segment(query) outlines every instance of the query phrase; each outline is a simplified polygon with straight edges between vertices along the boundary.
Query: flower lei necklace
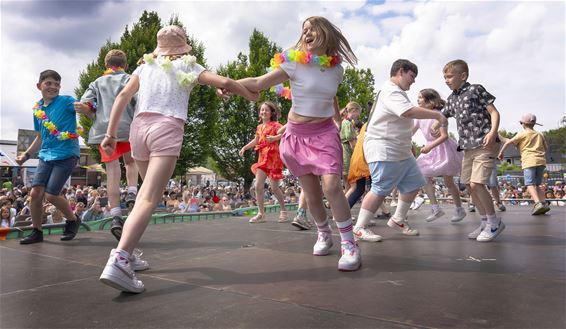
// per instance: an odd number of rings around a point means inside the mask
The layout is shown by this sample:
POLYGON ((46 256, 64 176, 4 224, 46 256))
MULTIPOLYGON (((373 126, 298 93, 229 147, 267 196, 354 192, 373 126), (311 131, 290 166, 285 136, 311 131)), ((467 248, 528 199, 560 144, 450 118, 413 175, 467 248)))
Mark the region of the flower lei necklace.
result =
POLYGON ((117 67, 113 66, 107 69, 103 72, 103 75, 107 75, 117 73, 125 73, 125 72, 124 68, 120 67, 117 67))
POLYGON ((59 140, 76 139, 83 133, 83 128, 77 125, 77 133, 65 131, 61 132, 57 129, 56 125, 50 120, 43 109, 45 105, 41 105, 37 102, 33 108, 34 114, 42 123, 42 125, 48 129, 50 134, 54 136, 59 140))
MULTIPOLYGON (((176 79, 180 86, 185 88, 195 83, 198 77, 194 72, 188 72, 188 73, 180 71, 173 72, 173 61, 167 56, 158 56, 156 59, 153 54, 143 54, 143 60, 146 64, 151 65, 157 64, 162 68, 164 72, 169 73, 174 73, 176 79)), ((188 65, 194 65, 196 62, 196 57, 188 54, 186 54, 178 58, 183 62, 188 65)))
MULTIPOLYGON (((335 66, 341 63, 341 57, 338 55, 327 56, 329 55, 313 55, 312 53, 298 50, 291 49, 282 53, 276 53, 270 61, 270 67, 267 71, 271 71, 279 68, 282 63, 292 61, 302 64, 320 65, 321 70, 335 66)), ((290 88, 282 85, 284 84, 280 84, 270 88, 270 90, 275 92, 286 99, 290 100, 292 97, 290 88)))

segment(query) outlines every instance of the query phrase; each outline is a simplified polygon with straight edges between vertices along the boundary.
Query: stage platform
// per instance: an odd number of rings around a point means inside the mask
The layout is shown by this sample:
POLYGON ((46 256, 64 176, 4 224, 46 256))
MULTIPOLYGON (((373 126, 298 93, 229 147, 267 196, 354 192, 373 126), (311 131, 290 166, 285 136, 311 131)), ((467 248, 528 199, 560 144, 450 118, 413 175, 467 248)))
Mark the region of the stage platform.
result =
POLYGON ((267 223, 248 224, 245 217, 232 217, 194 222, 150 225, 139 245, 152 268, 138 274, 147 290, 139 295, 121 293, 99 282, 99 277, 110 251, 117 243, 107 230, 81 233, 71 242, 62 242, 57 235, 46 236, 43 243, 23 246, 15 238, 0 242, 0 328, 565 328, 566 321, 566 207, 554 207, 548 216, 530 216, 528 207, 510 206, 506 212, 499 213, 508 227, 493 243, 479 243, 466 237, 478 226, 478 213, 468 215, 460 224, 449 224, 451 210, 444 206, 448 215, 431 223, 423 221, 430 210, 426 205, 410 215, 410 221, 422 234, 416 237, 405 236, 387 227, 383 219, 372 229, 385 239, 380 243, 361 242, 363 265, 358 272, 344 273, 336 270, 340 254, 338 233, 334 230, 334 246, 330 255, 321 257, 311 255, 317 232, 296 230, 290 223, 276 223, 276 213, 269 214, 267 223))

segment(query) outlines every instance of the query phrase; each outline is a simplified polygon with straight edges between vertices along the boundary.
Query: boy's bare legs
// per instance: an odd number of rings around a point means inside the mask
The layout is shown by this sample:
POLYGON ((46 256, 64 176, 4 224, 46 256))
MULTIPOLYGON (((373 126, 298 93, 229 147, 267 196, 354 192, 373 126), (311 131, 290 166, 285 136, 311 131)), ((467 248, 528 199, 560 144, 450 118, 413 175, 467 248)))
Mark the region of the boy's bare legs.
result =
POLYGON ((131 152, 127 152, 122 155, 124 160, 125 167, 126 173, 126 178, 128 186, 137 186, 138 182, 138 174, 139 176, 138 168, 136 164, 136 162, 131 156, 131 152))
POLYGON ((55 195, 47 193, 45 193, 45 196, 46 200, 53 204, 56 208, 62 212, 67 221, 76 221, 76 216, 72 211, 70 207, 70 205, 67 199, 61 195, 55 195))
POLYGON ((489 215, 495 216, 495 210, 492 197, 490 193, 486 188, 484 184, 475 183, 471 182, 468 186, 469 190, 471 191, 472 197, 474 201, 480 215, 485 216, 491 216, 489 215))
POLYGON ((144 180, 139 191, 136 203, 123 228, 122 236, 118 245, 118 249, 126 251, 131 254, 141 238, 147 226, 153 212, 163 195, 163 191, 169 179, 173 173, 177 159, 177 156, 155 156, 150 158, 149 162, 143 161, 137 164, 144 180))
POLYGON ((120 164, 119 160, 115 160, 110 162, 105 163, 107 177, 108 179, 107 186, 108 198, 111 209, 112 208, 120 207, 120 183, 121 179, 120 164))
POLYGON ((30 203, 30 208, 32 220, 32 226, 36 229, 42 231, 43 202, 45 194, 45 186, 33 186, 30 193, 31 198, 30 203))
POLYGON ((527 188, 528 191, 535 203, 541 202, 541 200, 544 200, 544 193, 543 195, 540 190, 540 189, 536 188, 538 187, 534 185, 528 185, 527 188), (541 193, 542 195, 542 199, 541 197, 541 193))

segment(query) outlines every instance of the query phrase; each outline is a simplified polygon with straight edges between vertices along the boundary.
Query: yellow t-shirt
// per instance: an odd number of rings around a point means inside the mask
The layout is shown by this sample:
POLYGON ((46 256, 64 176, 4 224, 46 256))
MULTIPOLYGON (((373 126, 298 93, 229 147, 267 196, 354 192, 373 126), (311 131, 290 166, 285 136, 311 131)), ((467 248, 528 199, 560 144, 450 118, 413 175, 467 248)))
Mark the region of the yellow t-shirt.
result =
POLYGON ((544 165, 546 165, 545 153, 546 151, 546 144, 542 134, 532 129, 526 129, 521 132, 511 139, 511 143, 515 145, 519 149, 521 156, 521 161, 522 169, 544 165))

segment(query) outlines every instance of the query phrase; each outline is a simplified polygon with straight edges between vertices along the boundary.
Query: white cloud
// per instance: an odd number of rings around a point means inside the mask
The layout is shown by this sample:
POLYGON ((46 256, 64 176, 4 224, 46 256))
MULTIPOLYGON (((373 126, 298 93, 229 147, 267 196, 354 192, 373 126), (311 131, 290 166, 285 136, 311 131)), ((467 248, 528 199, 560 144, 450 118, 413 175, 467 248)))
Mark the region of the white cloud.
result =
POLYGON ((266 2, 262 1, 214 2, 171 2, 167 1, 113 2, 96 5, 98 16, 67 17, 61 14, 65 8, 60 8, 57 18, 49 18, 48 28, 44 32, 54 41, 77 49, 60 51, 50 48, 46 38, 34 40, 34 34, 20 31, 36 31, 37 17, 29 18, 25 11, 1 11, 0 69, 1 73, 0 114, 0 139, 15 139, 18 127, 32 127, 30 108, 39 95, 35 88, 36 79, 40 71, 49 67, 60 71, 63 77, 63 93, 72 94, 80 71, 98 55, 99 48, 108 37, 117 40, 126 26, 136 22, 144 9, 157 11, 164 24, 175 12, 192 35, 205 44, 208 64, 214 68, 234 59, 239 52, 247 53, 249 36, 255 27, 272 41, 285 48, 294 44, 299 37, 302 22, 307 16, 318 15, 326 16, 344 32, 359 59, 359 68, 371 68, 378 88, 388 77, 391 64, 397 58, 409 58, 419 66, 419 76, 409 95, 416 101, 416 91, 425 88, 436 88, 445 98, 450 92, 443 82, 441 69, 447 61, 458 58, 466 59, 470 66, 470 82, 482 84, 497 97, 496 104, 502 115, 502 128, 516 131, 521 129, 516 123, 523 112, 535 112, 547 129, 555 128, 565 109, 564 90, 565 55, 564 2, 410 2, 388 1, 380 5, 346 1, 336 2, 266 2), (88 46, 79 41, 63 43, 57 37, 69 36, 71 41, 85 35, 89 32, 88 46))

